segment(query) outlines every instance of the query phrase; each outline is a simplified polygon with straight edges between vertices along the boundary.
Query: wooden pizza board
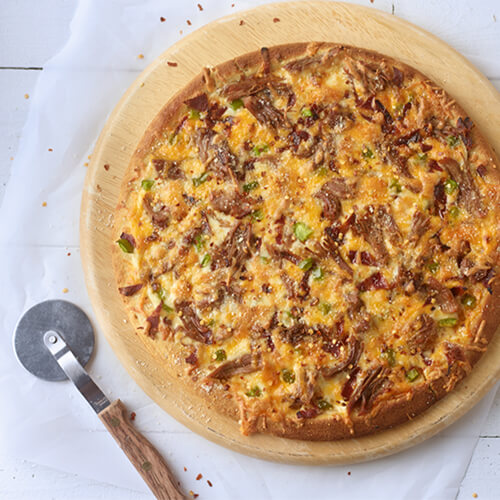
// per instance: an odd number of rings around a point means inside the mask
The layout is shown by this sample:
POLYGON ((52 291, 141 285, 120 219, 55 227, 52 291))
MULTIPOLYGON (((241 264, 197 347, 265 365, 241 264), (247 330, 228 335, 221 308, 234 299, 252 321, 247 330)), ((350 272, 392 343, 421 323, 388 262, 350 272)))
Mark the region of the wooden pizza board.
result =
POLYGON ((396 452, 423 441, 452 423, 479 401, 500 377, 500 334, 496 335, 489 349, 468 377, 449 395, 418 417, 393 429, 357 439, 332 442, 304 442, 263 435, 247 437, 241 435, 236 422, 218 414, 180 381, 171 377, 149 348, 138 337, 126 318, 113 276, 110 254, 112 214, 117 203, 120 184, 132 154, 145 129, 166 101, 201 71, 202 67, 217 64, 261 47, 293 42, 324 41, 348 44, 378 51, 414 66, 443 87, 461 104, 495 149, 500 152, 500 95, 485 77, 458 53, 436 37, 405 21, 373 9, 349 4, 313 1, 271 4, 220 19, 201 28, 169 48, 142 73, 124 95, 110 116, 99 138, 92 157, 84 187, 81 211, 81 253, 88 291, 101 328, 118 357, 130 374, 148 395, 167 412, 196 433, 233 450, 257 457, 283 462, 344 464, 369 460, 396 452), (179 63, 176 67, 168 65, 167 61, 179 63))

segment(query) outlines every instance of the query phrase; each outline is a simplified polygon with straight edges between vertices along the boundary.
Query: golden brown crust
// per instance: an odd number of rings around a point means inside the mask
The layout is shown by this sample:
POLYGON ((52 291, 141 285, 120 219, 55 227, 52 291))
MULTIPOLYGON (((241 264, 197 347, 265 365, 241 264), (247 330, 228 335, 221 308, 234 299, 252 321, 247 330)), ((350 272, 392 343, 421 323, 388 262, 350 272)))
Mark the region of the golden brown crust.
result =
MULTIPOLYGON (((265 432, 288 438, 307 440, 333 440, 359 436, 397 425, 415 417, 444 396, 465 376, 479 359, 496 332, 500 315, 500 284, 497 278, 491 285, 491 295, 477 324, 478 332, 475 341, 478 350, 469 350, 462 368, 452 370, 448 375, 422 385, 416 389, 390 401, 383 401, 367 414, 361 415, 355 411, 349 422, 337 417, 332 418, 272 420, 262 416, 254 422, 252 431, 265 432)), ((230 81, 243 72, 259 67, 263 63, 260 51, 254 51, 221 64, 209 71, 205 70, 169 101, 151 123, 140 142, 132 158, 121 188, 120 200, 129 200, 134 187, 133 182, 142 168, 145 155, 162 136, 163 130, 178 119, 184 101, 198 94, 211 85, 210 72, 223 81, 230 81)), ((318 43, 295 43, 268 48, 271 61, 284 61, 315 53, 319 48, 342 51, 349 55, 362 57, 364 61, 395 66, 404 71, 406 75, 414 75, 420 77, 434 89, 438 87, 416 69, 386 56, 363 49, 324 42, 318 43)), ((215 385, 208 392, 196 385, 196 391, 202 394, 216 410, 237 420, 240 414, 237 401, 221 386, 215 385)), ((476 127, 472 132, 475 148, 491 159, 487 174, 495 183, 500 183, 500 172, 491 166, 498 163, 491 148, 476 127)), ((126 283, 127 267, 123 261, 121 252, 113 242, 112 247, 114 268, 118 284, 126 283)), ((127 218, 129 210, 126 202, 121 201, 115 212, 114 230, 115 240, 119 237, 120 229, 127 218)), ((462 116, 467 116, 462 108, 444 91, 439 89, 439 99, 443 106, 462 116)), ((122 297, 130 317, 136 328, 144 328, 137 317, 133 298, 122 297)), ((162 363, 164 357, 154 347, 152 341, 139 334, 162 363)))

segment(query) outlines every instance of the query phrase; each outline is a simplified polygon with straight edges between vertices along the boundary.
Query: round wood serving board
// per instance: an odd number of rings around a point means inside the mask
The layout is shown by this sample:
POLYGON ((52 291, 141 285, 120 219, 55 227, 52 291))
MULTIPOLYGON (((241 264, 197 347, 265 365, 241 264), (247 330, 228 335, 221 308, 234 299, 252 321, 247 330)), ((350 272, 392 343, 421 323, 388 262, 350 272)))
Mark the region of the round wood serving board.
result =
POLYGON ((336 42, 375 50, 414 66, 443 87, 459 101, 496 150, 500 151, 500 96, 486 78, 459 54, 434 36, 393 16, 368 8, 340 3, 320 2, 274 3, 215 21, 184 38, 166 51, 142 73, 125 94, 111 115, 100 136, 91 160, 84 188, 81 212, 81 252, 88 291, 101 328, 121 362, 144 391, 167 412, 198 434, 236 451, 262 458, 291 463, 322 463, 343 464, 368 460, 399 451, 430 437, 457 419, 482 398, 500 376, 500 335, 496 335, 489 349, 468 378, 449 395, 413 420, 395 428, 362 438, 333 442, 303 442, 263 435, 247 437, 241 435, 236 422, 218 414, 182 382, 170 376, 148 343, 142 343, 126 318, 113 276, 110 253, 112 214, 117 203, 121 181, 135 148, 149 123, 168 100, 206 66, 212 66, 261 47, 293 42, 316 41, 336 42), (166 61, 177 62, 177 66, 168 65, 166 61))

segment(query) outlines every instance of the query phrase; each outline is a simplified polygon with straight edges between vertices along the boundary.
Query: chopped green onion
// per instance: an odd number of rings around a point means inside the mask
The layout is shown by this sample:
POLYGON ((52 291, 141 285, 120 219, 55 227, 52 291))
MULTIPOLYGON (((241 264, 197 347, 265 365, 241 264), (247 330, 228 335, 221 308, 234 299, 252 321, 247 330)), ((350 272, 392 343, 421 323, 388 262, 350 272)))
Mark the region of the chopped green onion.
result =
POLYGON ((133 247, 131 243, 127 239, 121 238, 117 240, 117 242, 122 251, 126 253, 133 253, 134 248, 133 247))
POLYGON ((322 399, 317 402, 317 407, 322 410, 328 410, 332 408, 332 406, 327 400, 323 399, 322 399))
POLYGON ((192 180, 194 188, 195 187, 197 187, 204 183, 206 181, 207 181, 209 174, 208 172, 204 172, 204 173, 199 176, 200 177, 194 178, 192 180))
POLYGON ((270 261, 270 257, 264 256, 263 257, 261 254, 260 259, 263 264, 268 264, 270 261))
POLYGON ((205 254, 201 262, 201 267, 206 267, 210 262, 211 258, 209 254, 205 254))
POLYGON ((299 263, 299 268, 304 271, 308 271, 313 266, 314 262, 315 261, 311 258, 306 258, 299 263))
POLYGON ((428 158, 427 154, 425 153, 421 153, 417 154, 417 157, 420 162, 426 162, 428 158))
POLYGON ((189 119, 198 119, 200 118, 200 114, 198 110, 192 109, 190 109, 189 114, 189 119))
POLYGON ((453 206, 449 209, 449 213, 451 217, 455 218, 459 216, 460 212, 459 208, 457 206, 453 206))
POLYGON ((383 357, 391 367, 395 365, 396 361, 395 354, 394 350, 391 348, 387 348, 382 354, 383 357))
POLYGON ((195 247, 198 252, 203 248, 204 244, 203 236, 200 234, 199 234, 195 236, 195 240, 194 243, 195 247))
POLYGON ((313 115, 313 113, 311 109, 307 108, 303 108, 301 112, 302 116, 305 117, 312 117, 313 115))
POLYGON ((261 395, 261 391, 259 387, 257 386, 253 386, 247 393, 246 391, 246 396, 251 397, 258 397, 261 395))
POLYGON ((152 187, 154 184, 154 180, 147 179, 143 179, 141 183, 141 187, 146 191, 150 191, 152 187))
POLYGON ((458 188, 458 186, 457 182, 450 178, 445 181, 444 186, 445 192, 450 195, 458 188))
POLYGON ((267 144, 263 144, 259 146, 257 146, 257 145, 253 147, 252 151, 255 156, 259 156, 261 153, 266 152, 269 150, 269 146, 267 144))
POLYGON ((177 135, 177 134, 173 133, 175 134, 171 134, 171 135, 168 140, 168 141, 170 145, 173 145, 176 139, 177 135))
POLYGON ((371 159, 374 158, 374 154, 372 150, 368 147, 365 147, 362 152, 362 154, 363 158, 367 159, 371 159))
POLYGON ((300 242, 305 242, 312 234, 313 233, 313 229, 312 229, 304 223, 300 222, 296 222, 293 227, 294 233, 298 240, 302 241, 300 242))
POLYGON ((292 370, 288 369, 283 369, 281 372, 281 376, 283 381, 288 384, 292 384, 295 380, 295 374, 292 370))
POLYGON ((328 167, 322 166, 316 172, 318 175, 323 177, 327 175, 329 171, 328 167))
POLYGON ((332 308, 331 304, 330 304, 326 302, 320 302, 320 303, 318 306, 319 310, 324 314, 322 315, 326 315, 330 312, 332 308))
POLYGON ((228 358, 224 349, 219 349, 215 351, 213 356, 214 360, 220 362, 224 361, 228 358))
POLYGON ((163 302, 162 303, 162 309, 168 313, 169 313, 174 311, 174 309, 163 302))
POLYGON ((462 298, 462 300, 461 301, 464 306, 471 308, 475 307, 476 303, 476 299, 473 295, 467 294, 465 294, 462 298))
POLYGON ((434 261, 430 262, 432 263, 429 263, 428 267, 431 273, 433 273, 433 274, 437 272, 440 266, 438 262, 434 261))
POLYGON ((314 268, 311 274, 315 280, 320 280, 324 278, 324 274, 322 269, 319 267, 315 267, 317 268, 314 268))
POLYGON ((449 318, 444 318, 438 321, 439 326, 444 327, 451 327, 456 325, 458 321, 459 320, 455 317, 447 317, 449 318))
POLYGON ((415 368, 411 368, 406 374, 407 379, 411 382, 415 381, 420 375, 419 371, 415 368))
POLYGON ((454 147, 458 145, 460 141, 459 137, 452 135, 447 137, 447 142, 450 147, 454 147))
POLYGON ((257 181, 253 181, 243 185, 243 191, 248 192, 249 192, 255 189, 259 186, 259 182, 257 181))
POLYGON ((261 208, 256 210, 254 210, 251 214, 251 218, 254 220, 260 221, 264 218, 264 214, 261 208))
POLYGON ((392 179, 392 180, 389 187, 392 189, 393 189, 397 192, 395 193, 400 193, 402 190, 402 188, 400 184, 397 179, 392 179))
POLYGON ((242 99, 235 99, 230 103, 230 107, 235 111, 243 107, 243 103, 242 99))

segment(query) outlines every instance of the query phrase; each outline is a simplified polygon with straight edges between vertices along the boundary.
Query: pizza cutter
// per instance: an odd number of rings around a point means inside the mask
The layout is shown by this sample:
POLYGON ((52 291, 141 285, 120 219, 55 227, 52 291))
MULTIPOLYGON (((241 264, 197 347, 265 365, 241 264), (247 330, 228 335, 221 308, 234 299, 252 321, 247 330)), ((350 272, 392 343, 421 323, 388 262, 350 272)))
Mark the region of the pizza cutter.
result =
POLYGON ((93 328, 86 314, 74 304, 61 300, 49 300, 31 307, 19 320, 14 336, 14 348, 19 361, 31 374, 48 381, 62 381, 69 378, 97 414, 107 429, 121 448, 157 498, 163 500, 179 500, 187 498, 179 491, 178 484, 163 458, 150 442, 131 425, 126 408, 119 399, 110 402, 86 371, 84 367, 91 358, 94 347, 94 337, 93 328))

